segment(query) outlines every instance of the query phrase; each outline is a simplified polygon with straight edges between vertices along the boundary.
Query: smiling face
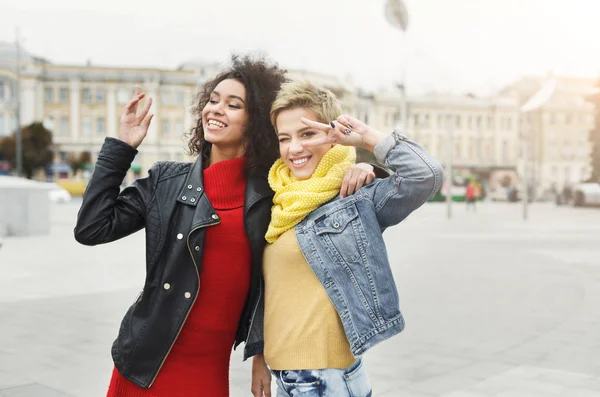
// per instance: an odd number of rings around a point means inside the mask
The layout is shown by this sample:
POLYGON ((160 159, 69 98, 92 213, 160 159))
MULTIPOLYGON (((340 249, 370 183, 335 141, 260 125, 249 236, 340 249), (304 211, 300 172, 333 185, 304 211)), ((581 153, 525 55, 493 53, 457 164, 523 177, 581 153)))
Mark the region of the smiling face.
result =
POLYGON ((285 164, 291 171, 298 180, 304 180, 310 178, 315 171, 320 162, 323 157, 333 146, 332 144, 325 144, 313 147, 303 147, 302 143, 313 139, 326 137, 325 132, 308 127, 300 121, 302 117, 315 121, 319 121, 316 113, 310 110, 302 108, 296 108, 281 111, 278 115, 276 121, 276 129, 278 132, 279 145, 281 157, 285 164))
POLYGON ((236 150, 243 151, 244 143, 244 136, 246 131, 249 118, 246 106, 246 90, 244 85, 236 79, 226 79, 219 83, 215 88, 211 94, 210 99, 202 111, 202 121, 205 140, 216 146, 236 150))

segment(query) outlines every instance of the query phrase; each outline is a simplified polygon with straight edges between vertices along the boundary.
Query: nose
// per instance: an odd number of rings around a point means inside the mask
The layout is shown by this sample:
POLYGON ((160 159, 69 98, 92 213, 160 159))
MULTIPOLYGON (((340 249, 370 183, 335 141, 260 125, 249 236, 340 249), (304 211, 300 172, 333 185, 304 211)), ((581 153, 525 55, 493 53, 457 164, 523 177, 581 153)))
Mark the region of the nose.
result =
POLYGON ((210 113, 221 115, 223 114, 223 106, 221 101, 219 101, 219 102, 215 104, 209 103, 209 109, 210 113))
POLYGON ((300 142, 297 140, 292 140, 290 144, 290 152, 294 153, 292 154, 297 154, 301 153, 304 149, 300 142))

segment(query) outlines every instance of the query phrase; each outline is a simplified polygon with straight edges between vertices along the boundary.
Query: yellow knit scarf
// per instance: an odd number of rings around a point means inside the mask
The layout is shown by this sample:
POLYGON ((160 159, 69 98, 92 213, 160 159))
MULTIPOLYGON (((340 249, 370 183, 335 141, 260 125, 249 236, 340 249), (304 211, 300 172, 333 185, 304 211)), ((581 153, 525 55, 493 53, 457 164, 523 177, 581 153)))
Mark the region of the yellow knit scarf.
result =
POLYGON ((281 158, 274 163, 269 172, 268 181, 275 194, 273 201, 271 220, 265 239, 270 243, 275 242, 281 234, 292 228, 311 212, 315 210, 338 195, 343 179, 348 168, 354 164, 356 157, 356 152, 354 148, 341 145, 336 145, 324 155, 312 176, 305 180, 297 180, 281 158))

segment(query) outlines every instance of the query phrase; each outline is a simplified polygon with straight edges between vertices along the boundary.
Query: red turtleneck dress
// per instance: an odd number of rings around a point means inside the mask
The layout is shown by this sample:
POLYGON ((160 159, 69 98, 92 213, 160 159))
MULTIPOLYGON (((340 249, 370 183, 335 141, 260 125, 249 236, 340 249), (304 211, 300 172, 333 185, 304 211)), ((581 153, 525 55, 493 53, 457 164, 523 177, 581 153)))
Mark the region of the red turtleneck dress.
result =
POLYGON ((124 378, 114 368, 107 397, 229 397, 229 362, 238 324, 249 290, 251 266, 251 251, 244 227, 244 203, 246 180, 244 174, 245 158, 238 158, 213 164, 203 172, 205 193, 222 221, 217 225, 208 227, 206 231, 200 275, 200 290, 196 301, 183 327, 155 381, 149 389, 140 388, 124 378))

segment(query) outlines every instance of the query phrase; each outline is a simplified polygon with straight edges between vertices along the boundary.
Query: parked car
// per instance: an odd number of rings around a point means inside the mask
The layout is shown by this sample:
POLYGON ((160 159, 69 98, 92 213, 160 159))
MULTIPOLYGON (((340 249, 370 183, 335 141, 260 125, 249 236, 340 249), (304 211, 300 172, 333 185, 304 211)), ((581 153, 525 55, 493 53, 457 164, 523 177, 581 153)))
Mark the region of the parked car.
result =
POLYGON ((69 192, 58 185, 54 183, 48 183, 50 188, 48 192, 49 198, 51 202, 60 203, 65 203, 71 201, 72 197, 69 192))

